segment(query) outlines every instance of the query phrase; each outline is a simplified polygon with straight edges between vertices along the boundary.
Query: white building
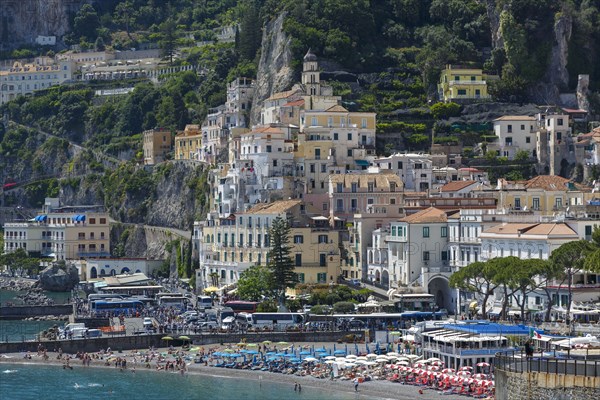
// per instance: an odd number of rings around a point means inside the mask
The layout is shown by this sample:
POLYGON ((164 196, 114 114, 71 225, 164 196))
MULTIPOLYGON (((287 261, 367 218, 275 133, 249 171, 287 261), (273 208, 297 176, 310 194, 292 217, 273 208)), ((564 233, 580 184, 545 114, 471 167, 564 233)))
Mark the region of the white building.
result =
POLYGON ((497 142, 488 145, 488 150, 497 151, 499 156, 503 157, 507 157, 512 160, 515 156, 517 151, 522 150, 527 151, 530 157, 536 157, 537 134, 538 124, 535 117, 528 116, 503 116, 493 121, 493 125, 494 133, 497 138, 497 142))
POLYGON ((445 211, 431 207, 411 215, 390 224, 390 235, 385 237, 388 247, 388 259, 390 271, 397 271, 399 284, 411 287, 422 287, 435 296, 437 305, 441 308, 446 308, 450 313, 454 312, 456 304, 456 293, 449 288, 448 281, 451 271, 449 263, 448 238, 448 216, 445 211))
POLYGON ((38 90, 48 89, 53 86, 72 80, 74 63, 70 61, 61 61, 57 63, 41 63, 39 58, 35 64, 23 64, 19 62, 15 62, 10 70, 0 71, 0 105, 16 98, 22 95, 29 95, 38 90))
POLYGON ((157 269, 161 266, 164 260, 149 260, 142 258, 106 258, 104 259, 88 259, 78 265, 80 268, 80 275, 83 280, 95 279, 107 276, 112 276, 124 274, 142 273, 149 276, 157 269))
POLYGON ((376 159, 373 161, 373 165, 383 170, 391 170, 403 179, 405 190, 412 191, 426 191, 432 188, 432 161, 430 155, 426 154, 416 154, 412 153, 404 154, 397 153, 390 156, 376 159))

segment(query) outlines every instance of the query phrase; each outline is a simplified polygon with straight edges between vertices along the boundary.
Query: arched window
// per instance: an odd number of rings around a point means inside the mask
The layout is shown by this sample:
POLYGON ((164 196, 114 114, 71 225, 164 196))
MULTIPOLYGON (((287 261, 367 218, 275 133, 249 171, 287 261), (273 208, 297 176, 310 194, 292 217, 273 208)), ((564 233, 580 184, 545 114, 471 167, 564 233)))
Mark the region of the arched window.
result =
POLYGON ((129 273, 130 271, 130 269, 126 267, 125 267, 121 269, 121 274, 129 273))
POLYGON ((92 267, 90 271, 90 278, 92 279, 97 278, 97 271, 96 267, 92 267))
POLYGON ((102 276, 106 276, 106 273, 104 269, 102 269, 101 268, 100 273, 101 278, 102 276))
POLYGON ((116 274, 116 273, 115 269, 111 269, 110 274, 111 276, 115 276, 116 274))

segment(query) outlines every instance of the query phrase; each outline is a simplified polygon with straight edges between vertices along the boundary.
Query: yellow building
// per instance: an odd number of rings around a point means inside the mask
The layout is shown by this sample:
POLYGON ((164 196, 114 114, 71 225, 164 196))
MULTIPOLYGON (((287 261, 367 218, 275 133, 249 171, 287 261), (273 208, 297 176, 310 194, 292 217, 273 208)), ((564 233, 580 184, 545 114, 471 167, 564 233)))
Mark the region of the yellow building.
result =
POLYGON ((218 274, 220 285, 228 285, 236 283, 242 271, 253 265, 267 265, 271 241, 269 233, 273 220, 278 217, 285 218, 289 221, 291 228, 290 236, 291 256, 295 263, 300 283, 324 283, 336 280, 340 272, 339 230, 334 230, 329 227, 328 218, 317 214, 309 214, 304 203, 300 200, 282 200, 269 203, 260 203, 246 211, 233 214, 226 218, 208 221, 202 232, 203 242, 199 245, 204 247, 209 257, 201 260, 199 277, 209 283, 211 274, 218 274))
POLYGON ((146 165, 153 165, 164 161, 167 154, 171 151, 173 144, 173 135, 171 131, 167 129, 151 129, 143 132, 143 141, 144 163, 146 165))
POLYGON ((491 77, 483 73, 481 69, 471 68, 466 68, 454 65, 447 65, 446 69, 442 70, 438 87, 438 96, 440 101, 446 102, 466 99, 490 99, 487 89, 487 80, 491 77))
POLYGON ((175 160, 199 160, 200 150, 201 152, 202 137, 202 133, 199 125, 186 125, 185 130, 178 132, 175 138, 175 160))
MULTIPOLYGON (((579 206, 584 206, 593 196, 591 189, 562 177, 553 175, 540 175, 526 181, 507 181, 503 179, 498 180, 498 188, 491 193, 498 198, 498 208, 516 212, 531 212, 543 215, 553 215, 559 212, 565 212, 568 207, 579 206)), ((485 195, 489 195, 488 191, 483 191, 487 194, 485 195)))

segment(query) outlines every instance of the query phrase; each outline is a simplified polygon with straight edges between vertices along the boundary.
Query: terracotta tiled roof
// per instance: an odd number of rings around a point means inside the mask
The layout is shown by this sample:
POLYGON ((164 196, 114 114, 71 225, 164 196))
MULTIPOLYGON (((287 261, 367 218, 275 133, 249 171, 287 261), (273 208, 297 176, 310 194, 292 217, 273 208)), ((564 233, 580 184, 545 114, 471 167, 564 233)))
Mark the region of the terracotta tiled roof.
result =
POLYGON ((400 219, 401 222, 414 223, 412 224, 428 223, 432 223, 447 222, 447 214, 445 211, 432 207, 423 210, 411 215, 404 218, 400 219))
POLYGON ((358 188, 368 188, 368 183, 374 183, 373 192, 389 191, 390 183, 395 183, 396 191, 402 191, 404 185, 400 177, 391 171, 389 172, 384 172, 375 174, 371 173, 338 174, 333 174, 329 176, 335 190, 335 186, 340 182, 346 191, 351 188, 353 183, 356 183, 358 188))
POLYGON ((348 112, 348 110, 343 107, 339 105, 335 105, 326 110, 326 112, 348 112))
POLYGON ((272 203, 261 203, 257 204, 247 211, 246 210, 246 214, 273 214, 286 212, 295 206, 301 203, 301 200, 297 199, 291 200, 284 200, 276 201, 272 203))
POLYGON ((522 223, 506 223, 497 225, 483 231, 482 234, 491 234, 514 235, 518 234, 535 235, 553 237, 571 237, 575 239, 578 237, 577 233, 567 225, 563 223, 536 223, 532 224, 522 223))
POLYGON ((274 93, 273 95, 266 99, 267 100, 275 100, 284 99, 289 97, 296 93, 299 90, 295 89, 293 89, 291 90, 282 92, 274 93))
POLYGON ((453 192, 461 190, 473 185, 477 184, 477 182, 472 180, 468 180, 466 181, 452 181, 448 183, 441 187, 441 192, 453 192))
POLYGON ((493 121, 533 121, 537 120, 533 117, 529 116, 521 116, 509 115, 507 116, 503 116, 496 119, 493 121))
POLYGON ((293 101, 287 103, 283 105, 283 107, 287 107, 300 106, 304 105, 305 102, 304 99, 301 99, 293 101))
POLYGON ((559 176, 553 175, 539 175, 525 182, 525 189, 542 189, 548 191, 555 191, 578 190, 583 190, 586 188, 579 184, 571 182, 570 180, 559 176), (568 183, 571 183, 572 187, 569 187, 568 183))
POLYGON ((281 134, 284 132, 280 129, 276 127, 268 126, 261 126, 263 127, 258 127, 254 128, 251 132, 247 132, 246 134, 260 133, 281 134))

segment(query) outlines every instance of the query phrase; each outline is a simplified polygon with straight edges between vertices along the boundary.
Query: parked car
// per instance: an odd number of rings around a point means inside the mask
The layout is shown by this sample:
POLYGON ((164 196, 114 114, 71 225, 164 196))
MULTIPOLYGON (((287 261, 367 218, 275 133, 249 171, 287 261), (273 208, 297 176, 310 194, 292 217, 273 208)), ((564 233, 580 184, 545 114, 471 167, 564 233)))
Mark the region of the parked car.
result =
POLYGON ((208 321, 206 322, 200 322, 198 325, 198 326, 201 330, 206 331, 219 328, 219 324, 215 321, 208 321))

